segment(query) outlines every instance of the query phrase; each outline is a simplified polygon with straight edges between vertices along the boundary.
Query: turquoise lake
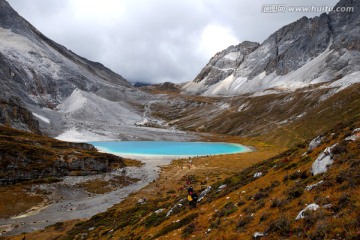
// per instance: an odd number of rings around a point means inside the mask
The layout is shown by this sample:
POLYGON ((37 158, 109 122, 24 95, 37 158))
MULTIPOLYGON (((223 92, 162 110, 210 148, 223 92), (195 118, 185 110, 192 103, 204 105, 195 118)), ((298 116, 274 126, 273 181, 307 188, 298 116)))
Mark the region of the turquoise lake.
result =
POLYGON ((180 156, 203 156, 207 155, 230 154, 236 153, 247 152, 251 150, 243 145, 238 144, 215 142, 187 142, 165 141, 118 141, 116 142, 88 142, 101 151, 118 154, 146 155, 180 156))

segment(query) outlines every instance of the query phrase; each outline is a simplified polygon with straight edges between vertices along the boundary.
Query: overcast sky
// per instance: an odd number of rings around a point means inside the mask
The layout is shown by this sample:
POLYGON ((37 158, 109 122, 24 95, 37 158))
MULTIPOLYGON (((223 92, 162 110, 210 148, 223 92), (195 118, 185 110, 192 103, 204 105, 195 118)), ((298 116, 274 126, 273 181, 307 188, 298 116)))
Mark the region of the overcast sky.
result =
POLYGON ((93 61, 100 62, 132 82, 138 81, 155 83, 169 81, 178 83, 193 80, 213 55, 231 45, 235 45, 246 40, 262 42, 272 33, 281 27, 294 21, 305 15, 310 17, 319 15, 319 12, 307 12, 262 13, 264 4, 281 4, 285 3, 289 6, 334 6, 338 0, 260 0, 253 1, 247 0, 8 0, 12 7, 44 34, 78 54, 93 61))

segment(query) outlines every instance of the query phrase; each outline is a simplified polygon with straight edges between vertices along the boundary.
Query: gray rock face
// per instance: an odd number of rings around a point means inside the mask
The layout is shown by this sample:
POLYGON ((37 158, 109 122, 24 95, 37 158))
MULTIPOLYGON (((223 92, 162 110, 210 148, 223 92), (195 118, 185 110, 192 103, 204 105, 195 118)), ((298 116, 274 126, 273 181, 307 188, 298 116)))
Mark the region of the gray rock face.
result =
POLYGON ((327 48, 331 38, 331 32, 327 22, 328 22, 328 18, 326 14, 322 14, 321 16, 310 19, 304 17, 293 23, 282 28, 273 34, 255 51, 245 60, 243 65, 238 68, 235 77, 247 77, 250 79, 265 71, 268 74, 274 72, 278 75, 285 75, 290 72, 297 69, 306 63, 310 59, 314 58, 324 51, 327 48))
POLYGON ((109 154, 98 152, 93 145, 85 143, 75 143, 58 141, 47 137, 19 131, 11 128, 0 126, 1 143, 0 148, 0 184, 10 184, 26 180, 30 180, 39 178, 54 177, 61 177, 71 175, 86 175, 102 173, 125 166, 122 157, 109 154))
POLYGON ((331 47, 332 49, 339 50, 343 48, 347 49, 352 50, 360 51, 360 26, 359 28, 360 22, 360 2, 355 0, 341 0, 334 8, 352 8, 353 11, 348 13, 336 12, 329 14, 329 24, 332 31, 333 37, 333 43, 331 47))
MULTIPOLYGON (((234 48, 233 46, 214 56, 195 79, 184 87, 184 91, 206 95, 234 95, 261 92, 271 90, 293 90, 319 83, 326 83, 339 80, 348 75, 360 71, 360 1, 341 0, 335 8, 339 7, 344 9, 351 7, 353 12, 332 12, 328 14, 324 13, 317 17, 311 19, 304 17, 295 22, 285 26, 274 33, 261 44, 256 47, 255 43, 248 54, 243 54, 238 61, 230 61, 224 56, 234 48)), ((351 83, 356 82, 356 76, 351 76, 351 83)), ((343 80, 347 85, 349 80, 343 80)), ((339 83, 338 86, 345 84, 343 83, 339 83)))
POLYGON ((21 106, 17 100, 18 99, 11 98, 7 100, 4 100, 0 99, 0 124, 10 126, 17 129, 22 130, 29 131, 35 133, 40 134, 41 132, 39 128, 39 123, 27 109, 21 106))
MULTIPOLYGON (((116 166, 124 166, 122 159, 120 157, 116 160, 110 158, 109 156, 101 158, 90 157, 86 158, 79 158, 73 157, 72 161, 65 161, 61 159, 55 161, 51 164, 37 169, 32 166, 35 164, 44 165, 41 159, 37 162, 31 159, 28 159, 23 156, 19 156, 11 158, 13 156, 6 156, 6 160, 12 163, 8 165, 5 168, 0 170, 0 185, 11 184, 18 182, 42 178, 71 176, 83 176, 104 173, 110 171, 113 164, 119 164, 116 166)), ((1 160, 3 157, 1 154, 1 160)))
POLYGON ((22 101, 28 104, 35 104, 45 107, 53 107, 60 103, 72 93, 75 88, 85 91, 93 92, 97 92, 101 89, 106 92, 103 96, 112 99, 122 99, 116 91, 125 88, 130 88, 132 85, 119 75, 106 68, 102 64, 89 61, 79 56, 62 46, 51 40, 42 34, 14 11, 6 1, 0 0, 0 20, 1 34, 3 41, 1 41, 0 56, 1 67, 0 71, 1 81, 1 86, 9 91, 7 95, 14 95, 20 97, 22 101))
POLYGON ((211 58, 209 62, 202 70, 197 76, 193 82, 199 82, 205 79, 207 85, 211 85, 216 83, 224 79, 233 74, 236 68, 239 67, 244 60, 246 56, 253 52, 253 51, 259 47, 259 43, 245 41, 238 45, 229 47, 223 51, 218 53, 213 57, 211 58))
POLYGON ((174 138, 174 133, 172 129, 162 129, 164 134, 158 135, 158 129, 147 127, 140 127, 136 124, 145 119, 154 122, 159 120, 149 116, 145 116, 143 107, 150 101, 160 98, 135 88, 122 77, 99 63, 92 62, 79 56, 43 35, 29 23, 15 12, 5 0, 0 0, 0 99, 7 101, 14 97, 19 99, 19 105, 29 110, 39 121, 41 131, 46 135, 69 141, 85 141, 123 139, 163 139, 174 138))

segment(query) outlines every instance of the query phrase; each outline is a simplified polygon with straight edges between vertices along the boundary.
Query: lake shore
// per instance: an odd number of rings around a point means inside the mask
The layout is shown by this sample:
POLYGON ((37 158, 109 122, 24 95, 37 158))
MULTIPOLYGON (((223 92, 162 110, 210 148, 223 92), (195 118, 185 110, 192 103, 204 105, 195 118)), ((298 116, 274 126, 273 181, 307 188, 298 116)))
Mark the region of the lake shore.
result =
MULTIPOLYGON (((248 143, 256 147, 257 151, 228 155, 222 155, 187 158, 173 160, 169 158, 157 159, 145 158, 137 159, 146 162, 147 173, 153 176, 142 182, 130 191, 121 191, 110 195, 115 196, 116 201, 112 203, 109 200, 109 195, 100 195, 99 199, 103 199, 104 203, 99 200, 94 200, 97 206, 107 203, 110 205, 98 210, 98 212, 104 212, 108 208, 115 204, 115 208, 120 207, 125 209, 132 206, 143 199, 152 200, 163 199, 184 193, 178 190, 185 184, 184 180, 189 176, 196 176, 197 179, 201 179, 202 184, 197 184, 193 187, 198 191, 202 188, 228 176, 257 162, 267 158, 273 156, 281 150, 272 148, 274 147, 253 142, 248 143), (124 194, 121 198, 118 194, 124 194), (161 167, 158 163, 162 163, 161 167)), ((86 215, 74 214, 72 218, 56 221, 66 221, 72 219, 85 219, 97 213, 88 209, 95 206, 84 204, 82 210, 88 212, 92 212, 92 214, 87 216, 86 215)), ((40 231, 35 231, 45 227, 45 223, 41 228, 31 227, 26 228, 29 236, 36 236, 40 231)), ((10 232, 11 235, 23 233, 25 228, 21 228, 24 230, 17 229, 10 232)), ((66 214, 79 211, 82 209, 76 208, 70 211, 68 207, 66 214)), ((44 230, 41 230, 41 232, 51 232, 52 227, 48 227, 44 230)), ((80 220, 70 221, 69 228, 80 220)), ((28 218, 29 226, 32 226, 33 219, 28 218)), ((0 225, 9 225, 9 222, 0 222, 0 225)), ((20 239, 16 236, 8 239, 20 239)), ((54 223, 47 222, 46 225, 50 225, 54 223)), ((50 212, 54 213, 54 208, 50 212)), ((36 237, 30 239, 36 239, 36 237)))

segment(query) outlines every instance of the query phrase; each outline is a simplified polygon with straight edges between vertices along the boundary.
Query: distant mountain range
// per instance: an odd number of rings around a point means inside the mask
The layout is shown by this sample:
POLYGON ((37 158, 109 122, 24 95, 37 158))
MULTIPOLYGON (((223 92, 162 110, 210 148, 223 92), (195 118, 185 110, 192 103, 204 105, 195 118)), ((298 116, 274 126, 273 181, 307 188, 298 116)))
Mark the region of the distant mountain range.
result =
POLYGON ((216 54, 202 70, 195 79, 184 87, 185 91, 191 94, 200 94, 206 96, 232 96, 242 94, 262 94, 279 93, 304 88, 315 85, 320 85, 325 88, 343 88, 360 81, 360 1, 341 0, 335 8, 342 7, 352 7, 353 12, 341 12, 323 13, 319 17, 311 18, 304 17, 295 22, 283 27, 271 35, 261 44, 246 41, 236 46, 232 46, 223 51, 216 54))
POLYGON ((305 122, 313 130, 285 134, 295 142, 304 137, 313 137, 315 131, 320 131, 316 124, 323 122, 322 126, 327 129, 341 119, 355 117, 358 111, 360 72, 360 1, 341 0, 337 6, 353 6, 354 12, 322 14, 318 17, 309 19, 305 17, 278 30, 261 44, 248 41, 230 47, 214 56, 193 81, 186 84, 178 85, 171 83, 157 84, 138 88, 104 66, 81 57, 46 37, 13 10, 5 0, 0 0, 0 101, 0 117, 1 123, 20 129, 44 133, 49 136, 71 141, 110 140, 118 139, 125 140, 147 139, 152 140, 183 140, 196 139, 196 134, 183 131, 224 133, 245 136, 256 136, 264 134, 278 135, 270 132, 285 128, 301 128, 305 122))

